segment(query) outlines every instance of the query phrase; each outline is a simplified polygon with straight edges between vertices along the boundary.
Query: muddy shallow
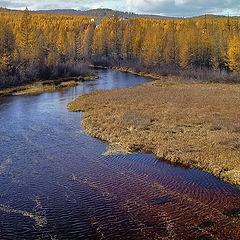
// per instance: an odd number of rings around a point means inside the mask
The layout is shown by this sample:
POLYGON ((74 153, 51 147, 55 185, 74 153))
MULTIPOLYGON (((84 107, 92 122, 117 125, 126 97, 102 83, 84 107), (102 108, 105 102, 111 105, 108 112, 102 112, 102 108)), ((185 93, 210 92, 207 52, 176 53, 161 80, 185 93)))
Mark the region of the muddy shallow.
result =
POLYGON ((98 70, 101 78, 93 82, 88 82, 64 92, 45 93, 37 96, 24 96, 0 98, 0 213, 0 239, 176 239, 240 239, 240 190, 229 184, 225 183, 206 173, 195 169, 186 169, 172 166, 158 160, 150 154, 139 153, 128 155, 109 155, 103 154, 109 149, 106 144, 85 134, 80 125, 81 113, 69 113, 66 108, 66 104, 82 94, 99 89, 110 89, 118 87, 129 87, 148 82, 145 78, 129 74, 103 70, 98 70))

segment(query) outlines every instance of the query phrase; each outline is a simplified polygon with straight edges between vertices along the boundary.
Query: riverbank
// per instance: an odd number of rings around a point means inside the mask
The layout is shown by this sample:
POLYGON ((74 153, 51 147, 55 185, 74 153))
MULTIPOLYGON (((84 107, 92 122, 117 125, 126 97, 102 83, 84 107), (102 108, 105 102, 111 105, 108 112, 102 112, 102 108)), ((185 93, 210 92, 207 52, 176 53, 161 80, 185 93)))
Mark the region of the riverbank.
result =
POLYGON ((232 72, 220 71, 216 71, 209 69, 192 68, 188 69, 183 69, 166 66, 155 68, 149 68, 144 66, 141 68, 137 67, 117 66, 112 66, 90 65, 94 68, 107 69, 112 69, 116 71, 126 73, 130 73, 139 76, 153 79, 157 80, 165 78, 167 79, 172 78, 176 79, 177 78, 182 80, 180 81, 190 81, 188 80, 204 83, 223 83, 240 84, 240 79, 239 74, 232 72))
POLYGON ((69 104, 67 108, 71 111, 84 111, 82 124, 88 134, 108 142, 113 146, 117 146, 128 151, 142 151, 152 153, 157 157, 163 160, 169 161, 175 164, 181 164, 188 167, 196 167, 204 170, 226 181, 236 184, 240 184, 240 85, 235 84, 213 83, 199 83, 181 80, 174 78, 168 79, 164 77, 161 81, 157 81, 141 86, 125 89, 118 89, 107 91, 99 91, 84 95, 69 104))
POLYGON ((158 74, 150 73, 139 71, 137 71, 131 68, 125 67, 113 67, 110 69, 112 69, 116 71, 122 72, 129 73, 139 76, 150 78, 158 80, 161 79, 163 79, 163 76, 158 74))
POLYGON ((55 80, 38 81, 33 83, 20 86, 13 87, 7 88, 0 90, 0 96, 7 96, 24 95, 39 94, 45 92, 52 92, 58 90, 65 90, 72 87, 82 84, 83 81, 89 81, 98 79, 98 76, 92 75, 88 76, 85 76, 73 77, 54 79, 55 80))
POLYGON ((139 71, 134 70, 133 68, 127 67, 117 67, 115 66, 109 67, 98 65, 90 65, 90 67, 98 69, 103 69, 107 70, 108 69, 112 69, 116 71, 126 73, 130 73, 135 75, 149 78, 156 79, 156 80, 163 79, 163 76, 158 74, 150 73, 139 71))

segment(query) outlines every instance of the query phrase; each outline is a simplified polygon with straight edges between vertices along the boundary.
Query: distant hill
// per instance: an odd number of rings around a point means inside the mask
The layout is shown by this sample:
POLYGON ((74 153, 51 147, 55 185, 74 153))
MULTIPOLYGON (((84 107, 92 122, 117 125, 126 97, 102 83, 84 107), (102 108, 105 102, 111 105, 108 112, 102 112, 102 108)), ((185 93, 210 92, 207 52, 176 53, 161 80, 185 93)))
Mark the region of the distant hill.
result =
POLYGON ((115 16, 125 18, 137 18, 135 17, 142 18, 147 18, 162 19, 166 19, 170 17, 166 17, 158 15, 145 15, 126 12, 117 11, 110 9, 106 9, 100 8, 102 9, 95 9, 83 11, 79 10, 68 9, 64 9, 46 10, 35 11, 33 12, 41 13, 45 13, 61 15, 78 15, 85 16, 104 17, 110 17, 115 16))
POLYGON ((231 16, 227 17, 229 16, 219 15, 207 14, 205 15, 204 15, 192 17, 192 19, 196 19, 201 20, 205 19, 210 20, 214 20, 222 18, 238 19, 240 18, 239 16, 231 16))
MULTIPOLYGON (((110 17, 115 16, 123 18, 142 18, 161 19, 190 19, 201 20, 205 18, 208 20, 215 20, 221 18, 227 18, 227 16, 221 15, 215 15, 209 14, 197 16, 189 17, 169 17, 158 15, 138 14, 131 12, 126 12, 118 11, 111 9, 104 8, 101 8, 97 9, 93 9, 84 11, 80 10, 68 9, 60 9, 46 10, 30 11, 34 13, 35 13, 63 15, 73 15, 86 16, 90 16, 99 18, 106 17, 110 17)), ((11 12, 15 11, 16 12, 21 12, 21 10, 13 10, 5 8, 0 7, 0 11, 11 12)), ((231 16, 230 19, 239 19, 240 17, 238 16, 231 16)))
POLYGON ((221 18, 225 18, 228 16, 219 15, 205 14, 207 15, 196 16, 192 17, 192 19, 205 20, 203 19, 213 20, 221 18))

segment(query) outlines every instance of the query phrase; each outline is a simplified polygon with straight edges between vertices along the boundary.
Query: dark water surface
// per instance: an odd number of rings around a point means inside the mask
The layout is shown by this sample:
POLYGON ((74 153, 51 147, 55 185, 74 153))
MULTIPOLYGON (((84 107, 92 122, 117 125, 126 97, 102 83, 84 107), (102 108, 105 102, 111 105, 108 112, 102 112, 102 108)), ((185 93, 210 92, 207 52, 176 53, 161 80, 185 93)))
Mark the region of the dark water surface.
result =
POLYGON ((0 239, 176 239, 240 239, 240 191, 232 185, 225 183, 210 175, 199 170, 174 167, 158 160, 153 155, 141 153, 127 155, 115 155, 109 156, 104 154, 108 148, 106 144, 85 134, 80 125, 81 113, 69 113, 66 108, 66 104, 80 95, 98 89, 110 89, 118 87, 129 87, 145 83, 147 79, 129 74, 99 70, 100 79, 93 82, 86 82, 81 86, 62 92, 46 93, 36 96, 24 96, 0 98, 0 239))

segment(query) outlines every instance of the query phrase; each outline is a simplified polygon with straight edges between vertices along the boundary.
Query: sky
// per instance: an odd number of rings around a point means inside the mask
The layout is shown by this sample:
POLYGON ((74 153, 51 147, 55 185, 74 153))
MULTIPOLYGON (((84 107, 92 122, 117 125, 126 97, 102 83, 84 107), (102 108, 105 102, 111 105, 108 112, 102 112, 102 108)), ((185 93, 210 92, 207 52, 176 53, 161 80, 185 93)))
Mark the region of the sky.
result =
POLYGON ((0 0, 0 7, 3 7, 13 9, 25 9, 27 6, 30 10, 63 9, 68 9, 85 10, 99 8, 110 8, 116 10, 125 11, 144 14, 155 14, 167 16, 173 16, 184 17, 195 16, 205 14, 236 15, 240 16, 240 0, 67 0, 21 0, 0 0))

